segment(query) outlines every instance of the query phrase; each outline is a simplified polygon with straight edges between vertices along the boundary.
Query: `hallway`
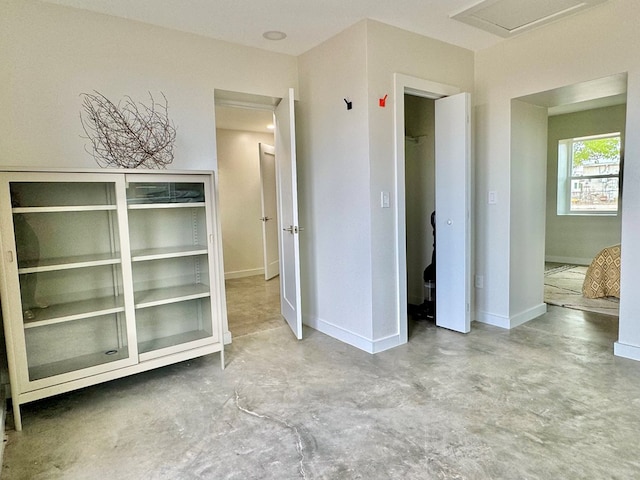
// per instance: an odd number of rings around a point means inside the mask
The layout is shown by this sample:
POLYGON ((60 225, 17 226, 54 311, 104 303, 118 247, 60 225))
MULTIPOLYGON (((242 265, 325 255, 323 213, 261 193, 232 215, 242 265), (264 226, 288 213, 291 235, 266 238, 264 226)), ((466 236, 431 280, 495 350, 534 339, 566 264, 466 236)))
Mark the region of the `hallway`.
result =
POLYGON ((139 479, 443 479, 552 479, 635 478, 639 470, 634 446, 640 442, 640 363, 612 356, 612 345, 618 336, 616 318, 550 306, 548 314, 510 331, 476 323, 466 336, 439 328, 423 321, 415 323, 409 344, 373 356, 306 328, 304 341, 296 341, 286 325, 250 335, 238 335, 228 349, 226 370, 222 371, 216 354, 25 405, 23 411, 24 432, 8 431, 2 479, 85 479, 96 478, 139 479))

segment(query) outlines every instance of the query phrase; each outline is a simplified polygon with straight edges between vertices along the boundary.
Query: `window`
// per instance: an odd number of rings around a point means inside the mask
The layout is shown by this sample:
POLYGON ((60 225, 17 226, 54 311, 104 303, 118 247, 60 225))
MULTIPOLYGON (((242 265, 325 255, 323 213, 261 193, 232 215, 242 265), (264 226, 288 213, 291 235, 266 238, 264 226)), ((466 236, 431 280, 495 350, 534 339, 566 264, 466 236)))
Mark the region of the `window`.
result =
POLYGON ((616 215, 618 211, 620 184, 621 156, 620 152, 621 142, 620 132, 601 135, 560 140, 558 146, 558 187, 557 210, 558 215, 616 215))

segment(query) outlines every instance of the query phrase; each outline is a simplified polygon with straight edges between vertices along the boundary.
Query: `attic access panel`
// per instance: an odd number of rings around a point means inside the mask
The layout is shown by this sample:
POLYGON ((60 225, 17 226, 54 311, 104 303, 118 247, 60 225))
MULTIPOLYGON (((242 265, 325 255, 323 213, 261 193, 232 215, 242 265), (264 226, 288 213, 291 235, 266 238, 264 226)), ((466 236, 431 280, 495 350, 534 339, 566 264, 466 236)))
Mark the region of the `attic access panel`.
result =
POLYGON ((566 16, 571 15, 605 2, 609 0, 485 0, 450 17, 502 37, 509 37, 554 21, 566 16))

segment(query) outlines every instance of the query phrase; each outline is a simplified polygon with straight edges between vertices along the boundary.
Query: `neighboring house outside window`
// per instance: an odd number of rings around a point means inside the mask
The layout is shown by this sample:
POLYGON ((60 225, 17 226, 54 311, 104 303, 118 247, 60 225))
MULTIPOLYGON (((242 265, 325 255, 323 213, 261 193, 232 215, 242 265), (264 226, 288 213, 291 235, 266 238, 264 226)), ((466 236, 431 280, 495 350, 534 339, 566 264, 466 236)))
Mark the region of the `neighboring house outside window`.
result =
POLYGON ((619 208, 621 161, 621 141, 620 132, 602 135, 565 139, 558 141, 558 187, 557 210, 558 215, 617 215, 619 208))

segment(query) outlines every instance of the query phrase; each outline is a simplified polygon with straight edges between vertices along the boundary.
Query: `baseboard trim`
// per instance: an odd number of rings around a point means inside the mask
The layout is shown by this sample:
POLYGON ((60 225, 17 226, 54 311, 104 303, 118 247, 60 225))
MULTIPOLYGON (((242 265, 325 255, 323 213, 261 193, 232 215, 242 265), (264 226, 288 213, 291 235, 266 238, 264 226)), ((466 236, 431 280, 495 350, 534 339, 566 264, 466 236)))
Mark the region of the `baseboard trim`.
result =
POLYGON ((372 342, 373 352, 371 353, 379 353, 396 347, 401 345, 400 336, 399 334, 394 334, 387 337, 375 340, 372 342))
POLYGON ((225 280, 232 279, 242 278, 251 276, 264 275, 264 268, 258 268, 256 269, 252 269, 236 271, 226 272, 224 273, 225 280))
POLYGON ((521 325, 542 315, 547 312, 547 303, 542 303, 538 305, 522 312, 510 318, 510 328, 514 328, 521 325))
POLYGON ((582 265, 587 266, 591 264, 592 258, 567 257, 561 256, 545 256, 545 262, 559 263, 577 265, 582 265))
POLYGON ((506 329, 511 329, 521 325, 547 312, 547 304, 542 303, 532 308, 510 317, 492 314, 480 311, 476 312, 476 321, 482 323, 506 329))
POLYGON ((487 312, 477 311, 476 314, 476 320, 477 322, 506 329, 510 329, 510 324, 509 317, 499 315, 491 314, 487 312))
POLYGON ((373 354, 381 352, 395 347, 401 345, 399 333, 375 340, 369 339, 361 335, 316 317, 312 316, 304 316, 304 320, 305 324, 314 329, 335 339, 369 353, 373 354))
POLYGON ((640 347, 632 345, 625 344, 618 342, 614 342, 614 355, 620 357, 629 359, 637 361, 640 361, 640 347))

